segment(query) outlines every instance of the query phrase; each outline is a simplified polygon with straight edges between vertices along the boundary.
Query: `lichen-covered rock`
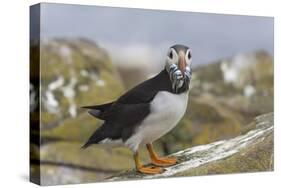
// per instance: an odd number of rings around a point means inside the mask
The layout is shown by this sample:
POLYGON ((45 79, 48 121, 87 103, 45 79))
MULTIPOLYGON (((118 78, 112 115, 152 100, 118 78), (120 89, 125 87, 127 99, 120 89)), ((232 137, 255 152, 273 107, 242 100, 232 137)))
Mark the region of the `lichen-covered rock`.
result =
POLYGON ((137 172, 135 170, 124 172, 108 179, 109 181, 116 180, 123 180, 144 178, 145 179, 178 176, 188 176, 201 175, 248 172, 267 171, 273 170, 274 163, 273 154, 273 113, 269 113, 261 116, 258 116, 253 123, 255 128, 243 135, 227 140, 223 140, 208 144, 189 148, 170 155, 178 158, 179 162, 178 164, 167 168, 164 173, 155 175, 144 175, 137 172))
POLYGON ((33 163, 31 167, 35 174, 40 172, 40 177, 41 185, 51 185, 62 184, 79 183, 99 181, 114 174, 124 170, 132 168, 134 165, 133 160, 129 152, 125 148, 116 150, 111 150, 98 147, 93 147, 86 150, 81 149, 82 142, 71 142, 59 141, 57 142, 45 144, 40 148, 40 164, 33 163))
POLYGON ((43 142, 44 145, 44 139, 48 141, 49 140, 61 140, 75 142, 81 142, 86 141, 87 137, 88 139, 94 131, 101 123, 101 121, 97 120, 97 119, 90 116, 89 114, 85 113, 81 113, 75 118, 67 118, 63 120, 61 120, 60 124, 54 128, 42 131, 41 136, 42 134, 43 142))
MULTIPOLYGON (((32 162, 31 171, 33 177, 41 173, 40 180, 42 185, 49 185, 64 184, 100 181, 120 172, 134 168, 133 152, 126 148, 106 148, 95 145, 85 150, 80 148, 83 143, 79 142, 58 141, 45 144, 40 148, 40 167, 39 165, 39 161, 35 159, 37 163, 32 162)), ((144 163, 149 163, 149 158, 145 151, 145 147, 140 150, 141 155, 139 156, 144 163)))
MULTIPOLYGON (((93 171, 87 169, 82 167, 83 168, 77 167, 70 167, 66 165, 62 165, 54 163, 50 163, 50 164, 33 165, 31 167, 31 172, 33 175, 40 175, 40 185, 48 186, 49 185, 68 184, 81 183, 81 182, 85 183, 90 182, 97 181, 104 178, 108 176, 108 172, 93 173, 93 171)), ((109 175, 113 172, 109 171, 109 175)))
POLYGON ((74 119, 80 115, 82 111, 81 106, 85 105, 98 104, 113 100, 123 92, 123 86, 118 74, 105 50, 101 48, 94 43, 84 39, 54 39, 50 40, 42 41, 41 46, 41 62, 40 66, 41 82, 41 100, 42 104, 41 111, 41 130, 51 129, 55 127, 60 126, 65 122, 64 120, 68 118, 74 119))
POLYGON ((47 140, 53 140, 84 141, 98 126, 101 122, 87 114, 81 108, 81 106, 104 103, 117 98, 123 91, 123 86, 118 74, 111 62, 110 58, 104 49, 102 49, 93 42, 83 39, 54 39, 43 41, 41 45, 41 99, 42 105, 41 110, 41 135, 43 138, 43 142, 47 140))
MULTIPOLYGON (((41 41, 40 52, 40 108, 41 115, 32 113, 32 119, 36 118, 37 122, 32 124, 32 128, 31 135, 35 138, 40 134, 40 144, 38 147, 38 141, 31 140, 31 169, 32 177, 41 176, 41 184, 53 184, 70 182, 75 183, 78 178, 80 182, 88 180, 91 181, 98 180, 110 175, 118 170, 123 170, 129 167, 128 156, 124 155, 114 155, 111 160, 108 159, 111 154, 99 149, 93 150, 96 152, 83 152, 80 148, 88 138, 101 123, 101 122, 89 115, 81 106, 98 104, 114 100, 124 92, 124 88, 118 73, 112 63, 105 49, 100 48, 97 44, 91 41, 83 39, 51 39, 41 41), (113 163, 107 162, 106 171, 90 170, 97 168, 95 164, 104 164, 106 158, 113 163), (41 164, 40 169, 38 164, 41 159, 41 164), (35 131, 40 129, 40 133, 35 131), (102 160, 97 162, 98 159, 102 160)), ((32 61, 32 63, 38 63, 38 61, 32 61)))
POLYGON ((273 71, 273 60, 271 56, 264 51, 256 51, 258 52, 244 54, 240 54, 228 59, 224 59, 216 63, 202 66, 195 68, 193 76, 191 94, 195 96, 208 93, 209 94, 221 99, 218 101, 238 111, 243 112, 247 116, 253 117, 257 115, 273 111, 273 71))
POLYGON ((121 150, 111 150, 98 147, 93 147, 85 150, 81 148, 82 143, 60 142, 55 143, 47 144, 41 147, 40 154, 40 158, 43 162, 46 161, 52 162, 60 164, 69 164, 91 168, 96 169, 100 169, 101 171, 106 170, 113 170, 117 171, 121 169, 127 169, 131 168, 133 164, 133 160, 127 160, 132 157, 129 152, 125 152, 121 150))

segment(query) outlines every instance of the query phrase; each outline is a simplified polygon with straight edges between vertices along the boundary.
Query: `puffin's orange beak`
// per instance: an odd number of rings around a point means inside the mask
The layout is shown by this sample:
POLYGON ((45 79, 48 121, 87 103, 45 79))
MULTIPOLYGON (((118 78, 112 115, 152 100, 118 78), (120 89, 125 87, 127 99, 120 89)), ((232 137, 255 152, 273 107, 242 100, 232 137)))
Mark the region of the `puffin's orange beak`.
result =
POLYGON ((187 65, 186 62, 185 57, 185 53, 183 51, 179 51, 179 60, 178 65, 179 69, 184 76, 185 69, 187 65))

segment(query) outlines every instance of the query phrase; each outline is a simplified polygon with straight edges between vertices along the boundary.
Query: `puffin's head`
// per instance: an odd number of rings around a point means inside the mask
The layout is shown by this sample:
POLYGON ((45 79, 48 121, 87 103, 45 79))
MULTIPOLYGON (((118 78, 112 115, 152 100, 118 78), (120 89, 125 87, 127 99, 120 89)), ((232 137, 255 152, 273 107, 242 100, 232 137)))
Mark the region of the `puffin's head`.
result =
POLYGON ((186 46, 177 44, 169 48, 166 59, 165 68, 169 75, 172 83, 172 87, 174 92, 176 93, 180 93, 185 91, 189 89, 189 85, 191 78, 192 71, 191 69, 191 65, 192 57, 190 48, 186 46))

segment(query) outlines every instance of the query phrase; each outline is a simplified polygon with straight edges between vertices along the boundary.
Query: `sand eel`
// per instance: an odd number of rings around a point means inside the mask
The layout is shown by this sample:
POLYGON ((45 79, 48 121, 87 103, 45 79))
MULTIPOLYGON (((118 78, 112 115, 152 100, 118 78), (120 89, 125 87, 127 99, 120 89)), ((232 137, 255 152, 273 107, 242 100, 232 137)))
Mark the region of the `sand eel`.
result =
POLYGON ((189 47, 182 45, 175 45, 169 48, 165 62, 164 69, 154 77, 143 82, 133 88, 124 94, 115 101, 101 105, 89 106, 83 107, 88 109, 91 115, 104 121, 103 125, 97 129, 82 147, 86 148, 93 144, 110 144, 113 146, 128 146, 134 153, 134 157, 136 168, 139 172, 147 174, 156 174, 161 173, 165 170, 162 167, 173 165, 177 163, 177 158, 159 157, 153 149, 152 143, 173 129, 181 119, 185 113, 188 103, 189 86, 191 78, 191 51, 189 47), (139 158, 138 148, 142 145, 146 145, 152 161, 153 166, 143 166, 139 158))

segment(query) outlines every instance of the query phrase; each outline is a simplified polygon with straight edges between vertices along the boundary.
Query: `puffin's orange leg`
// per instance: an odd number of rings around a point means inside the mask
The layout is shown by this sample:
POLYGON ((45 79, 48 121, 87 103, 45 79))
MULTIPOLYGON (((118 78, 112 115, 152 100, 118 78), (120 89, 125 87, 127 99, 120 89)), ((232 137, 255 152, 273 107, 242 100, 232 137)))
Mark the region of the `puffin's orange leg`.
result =
POLYGON ((159 167, 152 166, 144 167, 141 163, 139 157, 138 150, 134 155, 134 157, 136 168, 139 172, 146 174, 159 174, 164 172, 164 169, 159 167))
POLYGON ((157 166, 163 166, 163 167, 167 166, 171 166, 177 163, 177 159, 175 158, 170 157, 168 158, 169 157, 164 157, 162 158, 158 157, 156 153, 153 148, 152 144, 148 144, 146 145, 150 155, 152 161, 152 165, 153 164, 157 166))

